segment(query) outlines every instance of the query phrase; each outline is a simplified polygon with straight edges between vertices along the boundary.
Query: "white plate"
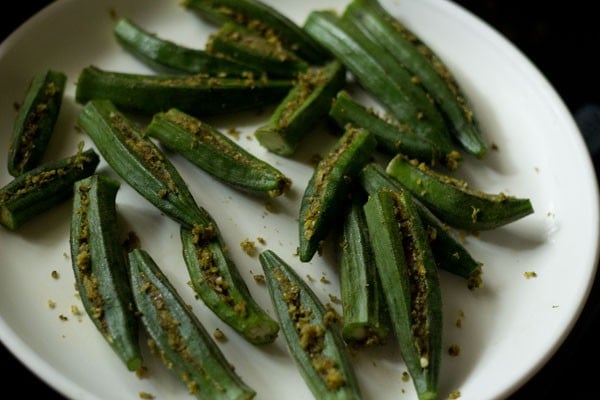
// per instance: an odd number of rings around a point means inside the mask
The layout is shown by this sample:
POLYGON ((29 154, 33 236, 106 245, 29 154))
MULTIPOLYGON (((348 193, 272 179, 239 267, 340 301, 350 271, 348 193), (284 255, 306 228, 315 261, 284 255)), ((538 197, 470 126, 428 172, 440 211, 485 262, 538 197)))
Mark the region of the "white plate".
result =
MULTIPOLYGON (((446 60, 473 103, 487 139, 499 146, 485 161, 467 160, 461 173, 476 187, 489 192, 502 192, 531 199, 536 213, 508 226, 466 239, 466 245, 475 257, 484 262, 485 288, 470 293, 462 280, 441 271, 444 311, 444 348, 456 343, 462 348, 459 357, 444 355, 439 385, 440 399, 459 389, 462 399, 487 399, 507 396, 520 387, 553 355, 571 329, 587 297, 594 276, 598 253, 598 197, 595 177, 584 143, 568 111, 551 86, 520 52, 483 22, 448 1, 407 0, 384 3, 446 60), (524 272, 535 271, 538 278, 525 279, 524 272)), ((14 234, 0 228, 0 340, 29 368, 65 396, 78 399, 133 399, 142 391, 163 399, 190 399, 183 384, 152 355, 147 354, 149 377, 141 380, 126 370, 85 315, 79 318, 71 314, 72 304, 82 308, 74 289, 68 246, 69 202, 32 221, 14 234), (49 299, 56 303, 56 309, 48 308, 49 299), (55 269, 61 278, 50 277, 55 269)), ((103 0, 99 1, 65 0, 54 3, 23 25, 0 46, 0 154, 6 154, 8 138, 15 115, 13 104, 21 100, 32 74, 49 67, 68 73, 67 93, 48 157, 71 155, 81 139, 91 146, 91 140, 73 127, 80 106, 73 99, 78 72, 91 63, 105 69, 136 72, 151 72, 118 46, 111 33, 114 22, 110 14, 129 17, 163 37, 194 47, 202 47, 212 27, 178 5, 178 1, 103 0)), ((262 271, 258 260, 243 253, 238 244, 245 238, 265 237, 266 247, 273 249, 303 274, 317 278, 311 285, 325 302, 338 293, 336 265, 329 253, 303 266, 294 255, 297 244, 297 212, 302 191, 312 170, 308 161, 314 153, 324 154, 326 148, 312 137, 291 160, 269 154, 250 138, 254 128, 268 116, 252 114, 211 120, 220 128, 236 127, 242 132, 238 143, 287 173, 294 180, 292 195, 272 200, 268 211, 264 200, 248 197, 215 181, 177 156, 173 159, 198 200, 216 218, 235 260, 258 301, 273 313, 266 289, 253 281, 252 274, 262 271), (325 274, 331 284, 318 281, 325 274)), ((312 397, 286 352, 282 336, 272 345, 259 348, 247 344, 195 299, 188 284, 176 224, 162 215, 124 184, 117 197, 124 231, 132 229, 211 332, 218 326, 230 339, 219 345, 244 380, 257 391, 259 399, 304 399, 312 397)), ((411 382, 401 380, 404 364, 394 344, 358 353, 354 359, 359 379, 367 399, 416 398, 411 382)), ((311 9, 334 8, 341 11, 347 2, 333 0, 269 1, 301 24, 311 9)), ((0 169, 0 185, 11 179, 4 167, 0 169)), ((103 161, 99 171, 111 173, 103 161)))

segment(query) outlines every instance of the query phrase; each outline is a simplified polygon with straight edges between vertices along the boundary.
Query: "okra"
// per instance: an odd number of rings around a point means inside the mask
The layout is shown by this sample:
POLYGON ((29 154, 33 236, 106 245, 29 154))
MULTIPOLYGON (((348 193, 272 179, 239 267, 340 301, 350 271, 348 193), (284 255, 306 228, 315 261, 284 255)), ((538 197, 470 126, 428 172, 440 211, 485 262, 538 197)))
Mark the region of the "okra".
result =
POLYGON ((299 26, 288 17, 284 15, 276 9, 258 0, 183 0, 183 6, 198 13, 203 18, 219 26, 226 22, 232 22, 256 32, 267 38, 273 43, 279 43, 297 54, 302 58, 314 64, 320 64, 325 60, 331 59, 331 54, 312 38, 299 26))
POLYGON ((354 0, 346 7, 343 18, 360 29, 384 47, 426 88, 444 113, 452 127, 451 131, 465 151, 479 158, 483 158, 487 151, 487 146, 483 140, 481 133, 473 112, 456 80, 450 70, 437 54, 416 35, 412 32, 397 18, 393 16, 376 0, 354 0))
POLYGON ((271 250, 267 249, 258 256, 265 274, 270 296, 276 313, 280 322, 288 350, 304 380, 316 399, 358 399, 363 398, 339 326, 339 316, 331 309, 327 309, 312 290, 283 259, 271 250))
POLYGON ((279 331, 279 324, 264 311, 253 298, 248 288, 232 260, 227 255, 222 244, 217 241, 203 238, 204 231, 199 228, 188 229, 182 227, 180 231, 184 258, 191 280, 191 284, 195 292, 202 300, 217 316, 250 342, 254 344, 264 344, 273 342, 276 338, 279 331))
POLYGON ((322 117, 326 116, 332 100, 337 92, 343 87, 346 81, 346 71, 342 64, 335 60, 321 67, 299 74, 294 86, 272 114, 268 122, 255 131, 255 135, 260 144, 272 152, 286 157, 293 154, 304 137, 306 137, 322 117))
POLYGON ((113 32, 118 42, 130 53, 145 64, 159 73, 200 74, 223 77, 229 76, 242 77, 261 73, 258 69, 213 55, 204 50, 190 48, 158 36, 146 30, 128 18, 120 18, 114 27, 113 32))
POLYGON ((97 153, 92 149, 84 150, 80 147, 76 154, 62 159, 50 161, 23 173, 0 189, 0 224, 10 230, 14 231, 21 227, 24 223, 64 202, 72 196, 74 183, 93 174, 98 166, 100 159, 97 153))
POLYGON ((279 44, 250 31, 238 28, 236 24, 225 22, 216 32, 210 36, 206 46, 206 51, 214 56, 233 60, 239 63, 251 66, 270 77, 275 77, 292 79, 300 72, 304 71, 308 68, 309 64, 295 54, 279 44))
MULTIPOLYGON (((465 278, 469 289, 474 289, 482 286, 481 276, 483 263, 474 259, 468 250, 457 239, 447 224, 441 221, 425 206, 418 200, 412 197, 420 217, 428 232, 430 244, 436 263, 438 267, 458 276, 465 278)), ((384 189, 394 191, 405 190, 398 180, 389 175, 380 164, 372 162, 364 166, 357 177, 360 184, 370 195, 374 195, 379 191, 384 189)))
POLYGON ((437 268, 429 244, 426 232, 408 191, 395 192, 382 190, 370 197, 364 207, 370 239, 373 247, 378 274, 381 278, 383 292, 386 299, 392 326, 403 358, 419 398, 423 400, 437 399, 438 381, 442 350, 442 300, 437 268))
POLYGON ((139 248, 131 251, 128 255, 132 288, 137 309, 141 316, 141 322, 149 337, 148 343, 151 349, 158 354, 167 368, 177 375, 186 386, 190 394, 194 395, 199 399, 246 400, 254 398, 257 393, 240 378, 198 318, 192 311, 146 250, 139 248))
POLYGON ((387 315, 387 309, 381 290, 381 283, 377 274, 373 251, 368 234, 368 229, 361 201, 354 196, 344 218, 341 232, 338 252, 340 271, 341 293, 341 300, 343 312, 343 319, 342 334, 346 342, 369 346, 382 343, 387 339, 389 332, 389 319, 387 315))
POLYGON ((368 129, 371 133, 375 135, 378 142, 378 149, 388 154, 393 155, 400 153, 432 164, 438 161, 442 161, 440 150, 434 143, 416 135, 410 126, 402 124, 371 109, 364 106, 352 98, 347 91, 341 89, 336 96, 330 109, 329 114, 336 122, 342 128, 349 124, 358 128, 368 129))
POLYGON ((273 104, 282 99, 292 87, 292 80, 282 80, 254 79, 251 75, 246 78, 224 78, 200 74, 182 76, 138 74, 103 70, 91 65, 82 70, 78 78, 76 92, 76 101, 82 104, 94 99, 110 100, 120 111, 150 116, 158 112, 166 111, 171 108, 177 108, 198 117, 245 111, 273 104))
POLYGON ((463 160, 453 143, 442 115, 436 107, 429 95, 404 67, 399 63, 379 44, 371 40, 356 27, 339 17, 331 11, 323 10, 321 11, 312 11, 306 21, 304 27, 309 34, 332 52, 353 74, 359 83, 378 100, 379 100, 389 113, 402 124, 412 127, 416 134, 436 144, 441 150, 445 160, 445 165, 455 170, 463 160))
POLYGON ((493 194, 471 189, 466 181, 435 171, 426 165, 415 160, 410 160, 401 155, 397 155, 387 165, 386 172, 396 179, 442 221, 453 227, 472 232, 493 229, 511 223, 535 212, 529 198, 520 198, 502 193, 493 194))
POLYGON ((116 108, 109 100, 98 100, 90 100, 80 112, 78 118, 78 124, 91 138, 103 157, 109 165, 118 175, 147 200, 166 215, 181 224, 190 227, 199 225, 207 229, 214 226, 212 219, 204 209, 198 206, 189 190, 188 186, 174 166, 160 149, 149 138, 144 138, 141 129, 116 108))
POLYGON ((265 193, 272 197, 280 196, 291 184, 291 180, 280 171, 264 161, 256 157, 242 148, 211 125, 192 116, 176 109, 172 109, 166 112, 155 114, 147 127, 145 134, 158 140, 168 148, 180 154, 195 165, 221 181, 234 187, 253 193, 265 193))
POLYGON ((11 138, 9 142, 8 159, 8 172, 15 177, 40 165, 53 132, 61 108, 67 76, 61 71, 46 70, 34 75, 29 84, 15 120, 11 138))
POLYGON ((310 261, 321 245, 321 243, 329 233, 343 209, 340 205, 344 203, 349 192, 351 183, 360 170, 372 157, 376 144, 376 138, 365 129, 349 128, 337 141, 333 147, 317 165, 305 189, 301 202, 299 214, 299 257, 302 262, 310 261))
POLYGON ((86 312, 102 336, 131 372, 136 371, 142 367, 143 360, 139 344, 137 317, 134 310, 135 306, 130 284, 126 253, 119 240, 118 222, 116 206, 116 197, 121 183, 104 175, 95 174, 75 182, 70 232, 70 247, 72 264, 77 290, 86 312))

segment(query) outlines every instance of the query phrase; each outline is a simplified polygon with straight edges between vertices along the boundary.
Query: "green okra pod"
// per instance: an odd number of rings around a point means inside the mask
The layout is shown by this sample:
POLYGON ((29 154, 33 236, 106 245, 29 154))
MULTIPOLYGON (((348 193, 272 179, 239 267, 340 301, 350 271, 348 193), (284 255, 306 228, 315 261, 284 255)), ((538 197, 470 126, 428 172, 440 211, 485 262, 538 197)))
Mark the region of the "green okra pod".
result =
POLYGON ((302 262, 310 261, 329 232, 335 220, 342 212, 344 203, 349 192, 351 183, 360 170, 372 157, 376 146, 376 138, 365 129, 349 128, 337 141, 333 147, 319 163, 315 169, 305 189, 301 202, 299 214, 299 257, 302 262))
POLYGON ((81 71, 78 78, 76 92, 76 101, 82 104, 95 99, 109 100, 121 111, 150 116, 158 112, 166 111, 171 108, 177 108, 198 117, 245 111, 273 104, 281 100, 293 85, 291 80, 254 79, 251 75, 245 78, 225 78, 200 74, 182 76, 137 74, 102 70, 94 66, 88 66, 81 71))
MULTIPOLYGON (((418 200, 413 198, 417 210, 428 232, 431 248, 438 267, 466 279, 469 288, 473 289, 481 287, 483 283, 481 278, 483 263, 474 259, 470 253, 455 237, 448 225, 441 221, 425 206, 418 200)), ((364 166, 358 175, 357 179, 361 185, 370 195, 374 195, 382 189, 396 191, 404 190, 400 182, 386 172, 382 165, 372 162, 364 166)))
POLYGON ((249 74, 260 74, 260 70, 234 61, 215 56, 204 50, 190 48, 158 36, 149 32, 128 18, 120 18, 114 26, 113 32, 118 42, 130 53, 145 64, 159 73, 202 74, 213 76, 226 77, 226 76, 239 77, 249 76, 249 74))
POLYGON ((403 190, 398 192, 382 190, 371 196, 364 207, 370 239, 373 247, 378 274, 381 278, 383 294, 386 299, 390 318, 401 353, 420 400, 437 400, 438 382, 442 351, 442 300, 437 268, 429 244, 426 231, 422 224, 409 192, 403 190))
POLYGON ((198 225, 207 228, 215 225, 208 213, 196 203, 186 183, 164 153, 149 138, 144 138, 141 129, 116 108, 109 100, 92 100, 83 107, 78 117, 78 124, 92 139, 102 156, 114 171, 133 188, 167 216, 188 227, 198 225))
POLYGON ((70 234, 70 247, 72 264, 77 290, 87 314, 103 337, 131 372, 141 369, 143 361, 139 344, 138 323, 129 277, 126 252, 119 239, 116 203, 116 197, 121 183, 104 175, 95 174, 75 182, 70 234))
POLYGON ((348 352, 340 331, 338 315, 332 309, 327 309, 312 290, 284 260, 271 250, 265 250, 259 256, 275 311, 279 319, 289 352, 307 385, 317 399, 362 399, 361 393, 348 352))
POLYGON ((339 17, 332 11, 323 10, 310 12, 304 27, 310 35, 330 50, 353 74, 362 87, 371 93, 389 112, 398 121, 411 127, 417 135, 430 141, 439 147, 444 157, 444 165, 455 170, 462 161, 462 157, 453 142, 442 114, 431 100, 426 90, 412 78, 411 74, 399 63, 378 43, 366 36, 356 27, 339 17))
POLYGON ((176 109, 172 109, 166 112, 155 114, 147 127, 145 134, 158 140, 168 148, 184 156, 187 160, 221 181, 240 189, 254 193, 265 193, 272 197, 280 196, 291 184, 291 180, 280 171, 271 165, 248 152, 208 123, 176 109))
POLYGON ((378 0, 354 0, 346 7, 343 17, 370 36, 384 47, 424 86, 434 99, 446 116, 452 128, 451 132, 465 151, 479 158, 483 158, 487 152, 487 146, 482 137, 480 129, 465 95, 448 67, 432 49, 410 30, 397 18, 393 16, 382 6, 378 0))
POLYGON ((349 124, 359 128, 367 129, 376 136, 378 143, 378 149, 388 154, 394 155, 400 153, 432 164, 437 161, 442 161, 440 149, 433 143, 416 135, 410 126, 396 122, 391 118, 387 118, 371 109, 364 106, 352 98, 346 90, 340 90, 330 108, 329 114, 336 122, 342 128, 349 124))
POLYGON ((272 114, 268 122, 255 131, 255 136, 262 145, 270 151, 283 156, 289 156, 293 154, 303 138, 307 136, 322 117, 326 116, 331 102, 338 90, 342 88, 346 82, 346 71, 342 64, 335 60, 321 67, 313 69, 298 75, 294 86, 272 114))
POLYGON ((387 315, 387 310, 381 289, 381 283, 377 274, 374 256, 368 233, 368 229, 361 201, 354 195, 344 218, 340 238, 338 252, 340 271, 341 293, 341 300, 343 312, 343 319, 342 334, 346 342, 369 346, 382 343, 386 340, 389 334, 389 319, 387 315))
POLYGON ((63 72, 48 69, 34 75, 28 87, 22 104, 15 119, 11 138, 9 142, 8 159, 8 171, 13 176, 17 176, 40 165, 53 132, 61 108, 67 77, 63 72))
POLYGON ((132 288, 137 309, 141 316, 141 322, 149 336, 149 347, 158 353, 166 366, 178 376, 187 387, 189 392, 198 399, 247 400, 255 397, 256 392, 240 378, 198 318, 191 310, 149 254, 144 249, 134 249, 128 255, 132 288))
POLYGON ((98 166, 100 159, 97 153, 92 149, 84 150, 80 148, 76 154, 62 159, 47 162, 20 175, 0 189, 0 224, 10 230, 16 230, 29 220, 65 201, 72 196, 74 183, 93 174, 98 166))
POLYGON ((258 0, 183 0, 183 6, 198 13, 202 17, 220 26, 226 22, 232 22, 256 32, 270 40, 274 43, 278 42, 283 46, 289 49, 308 61, 315 64, 320 64, 325 60, 331 59, 330 53, 311 37, 299 26, 288 17, 284 15, 276 9, 258 0))
POLYGON ((386 172, 397 180, 441 220, 453 227, 473 232, 493 229, 510 223, 532 214, 534 210, 529 199, 505 195, 504 193, 492 194, 471 189, 465 181, 434 171, 426 165, 417 161, 412 161, 401 155, 397 155, 389 162, 386 168, 386 172))
POLYGON ((226 21, 215 33, 210 36, 205 49, 209 54, 227 59, 233 60, 239 63, 248 65, 267 75, 268 77, 293 78, 300 72, 307 70, 309 64, 292 52, 279 44, 250 31, 240 28, 235 24, 226 21))
POLYGON ((191 284, 195 292, 214 313, 252 344, 264 344, 272 342, 276 339, 279 329, 279 324, 273 319, 257 304, 232 260, 226 254, 223 246, 218 241, 202 238, 204 232, 198 228, 188 229, 182 227, 180 231, 184 258, 191 280, 191 284))

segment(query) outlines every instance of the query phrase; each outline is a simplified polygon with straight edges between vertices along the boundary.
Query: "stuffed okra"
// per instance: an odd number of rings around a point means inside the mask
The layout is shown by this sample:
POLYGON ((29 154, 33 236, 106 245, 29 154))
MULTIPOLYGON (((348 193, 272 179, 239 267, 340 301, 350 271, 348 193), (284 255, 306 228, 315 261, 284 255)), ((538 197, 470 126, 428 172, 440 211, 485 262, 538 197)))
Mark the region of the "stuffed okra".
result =
POLYGON ((142 368, 142 357, 139 345, 138 330, 138 323, 130 284, 126 253, 120 241, 117 221, 116 198, 120 186, 120 182, 103 175, 96 174, 75 183, 70 235, 70 243, 71 257, 77 290, 87 314, 103 337, 131 372, 142 368))
POLYGON ((14 122, 12 135, 9 142, 8 163, 8 171, 13 176, 17 176, 40 165, 46 149, 54 130, 58 118, 62 103, 67 76, 62 71, 46 70, 33 76, 14 122))
POLYGON ((271 197, 280 196, 291 184, 291 180, 280 171, 264 161, 254 156, 206 122, 175 109, 171 109, 167 112, 155 114, 147 128, 145 134, 158 140, 168 148, 184 156, 187 160, 221 181, 248 192, 267 194, 271 197))
POLYGON ((197 317, 191 310, 149 254, 144 249, 133 249, 128 256, 132 288, 137 309, 141 316, 141 322, 149 336, 148 343, 151 349, 157 353, 168 368, 179 377, 188 389, 189 393, 200 399, 231 400, 247 400, 255 397, 256 392, 242 381, 197 317))
POLYGON ((0 224, 10 230, 16 230, 29 220, 67 200, 73 193, 73 184, 77 181, 92 175, 95 171, 100 161, 99 155, 92 149, 84 150, 80 148, 76 154, 65 158, 45 163, 20 175, 0 189, 0 224))
POLYGON ((362 398, 360 388, 344 341, 341 334, 337 314, 332 310, 327 310, 313 291, 284 260, 271 250, 265 250, 260 254, 259 258, 264 271, 271 299, 280 322, 288 350, 306 383, 316 399, 331 400, 356 400, 362 398))

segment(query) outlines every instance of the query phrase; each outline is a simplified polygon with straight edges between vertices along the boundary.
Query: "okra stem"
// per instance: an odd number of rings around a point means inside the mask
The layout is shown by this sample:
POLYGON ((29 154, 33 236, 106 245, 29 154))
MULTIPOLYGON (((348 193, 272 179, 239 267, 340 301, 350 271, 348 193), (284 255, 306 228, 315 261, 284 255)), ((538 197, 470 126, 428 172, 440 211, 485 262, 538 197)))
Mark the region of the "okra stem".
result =
POLYGON ((236 373, 198 318, 184 301, 160 268, 146 251, 138 248, 131 251, 128 256, 132 288, 136 305, 141 315, 141 322, 150 338, 149 343, 151 350, 155 350, 168 368, 176 374, 187 387, 190 394, 195 395, 198 399, 247 400, 255 397, 256 392, 245 383, 236 373))
POLYGON ((307 385, 317 399, 362 399, 360 388, 344 342, 340 330, 337 316, 333 310, 327 310, 313 291, 284 260, 271 250, 265 250, 258 256, 264 271, 271 299, 280 322, 289 352, 307 385))
POLYGON ((139 345, 137 318, 134 313, 134 301, 129 280, 126 253, 119 240, 117 220, 116 197, 120 186, 120 182, 102 175, 95 174, 75 183, 70 235, 71 258, 77 289, 86 312, 105 340, 131 371, 139 370, 142 366, 142 357, 139 345))

